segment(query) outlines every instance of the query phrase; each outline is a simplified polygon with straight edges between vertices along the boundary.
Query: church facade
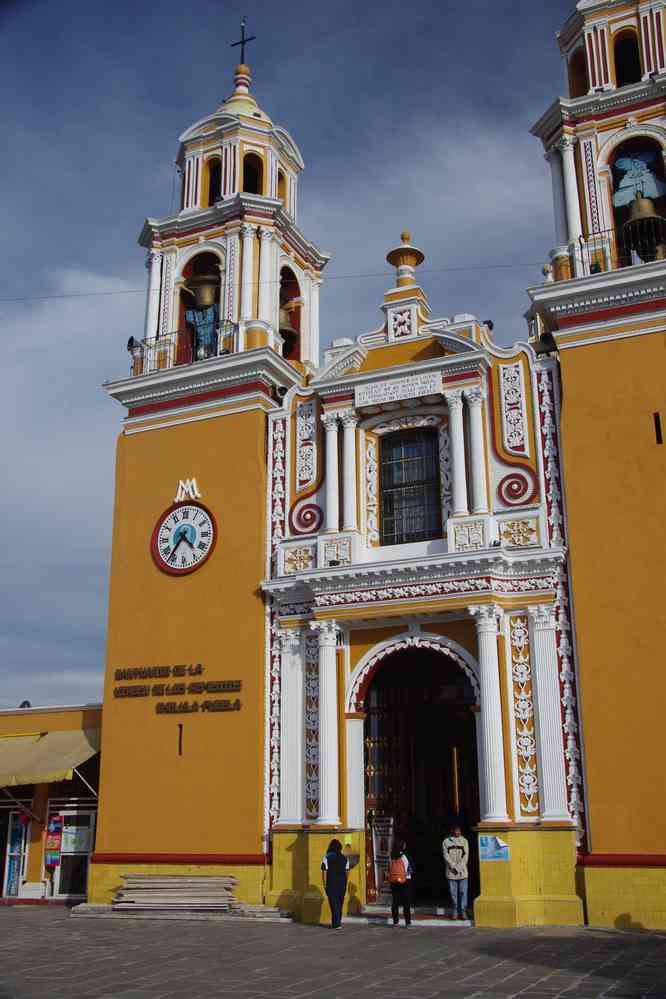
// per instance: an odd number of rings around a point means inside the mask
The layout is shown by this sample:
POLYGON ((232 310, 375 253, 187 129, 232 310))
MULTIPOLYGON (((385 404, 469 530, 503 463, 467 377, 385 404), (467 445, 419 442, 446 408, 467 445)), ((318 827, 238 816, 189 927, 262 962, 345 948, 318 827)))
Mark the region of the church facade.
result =
MULTIPOLYGON (((662 3, 582 0, 559 36, 571 88, 534 126, 552 168, 557 240, 540 285, 529 290, 528 336, 509 348, 496 343, 491 326, 466 313, 434 319, 417 273, 425 257, 405 231, 386 257, 392 269, 376 330, 332 341, 320 364, 318 299, 327 256, 298 226, 298 179, 304 163, 294 139, 256 104, 247 65, 237 66, 233 96, 180 136, 181 207, 173 216, 147 220, 139 241, 147 248, 148 288, 144 337, 129 340, 131 374, 104 387, 126 410, 118 446, 98 813, 88 872, 88 900, 108 903, 125 873, 234 873, 241 899, 279 906, 312 923, 325 918, 318 868, 331 836, 340 838, 351 861, 349 914, 383 898, 386 844, 404 839, 413 857, 419 901, 445 897, 440 843, 455 820, 472 840, 471 882, 476 925, 666 925, 666 864, 658 732, 664 616, 659 588, 664 495, 662 429, 666 319, 666 127, 662 3)), ((3 733, 17 726, 16 713, 0 713, 0 752, 3 733)), ((33 809, 31 838, 38 845, 44 832, 33 809)))

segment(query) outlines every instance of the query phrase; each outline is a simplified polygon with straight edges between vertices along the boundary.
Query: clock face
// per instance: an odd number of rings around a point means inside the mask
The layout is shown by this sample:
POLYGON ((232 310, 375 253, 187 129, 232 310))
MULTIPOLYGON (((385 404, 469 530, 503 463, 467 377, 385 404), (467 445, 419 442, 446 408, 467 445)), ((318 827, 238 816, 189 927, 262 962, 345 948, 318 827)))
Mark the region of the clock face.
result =
POLYGON ((185 575, 198 569, 208 558, 212 552, 216 539, 216 528, 213 516, 205 507, 198 503, 186 502, 173 505, 160 517, 154 529, 151 541, 151 550, 155 563, 162 571, 174 575, 185 575))

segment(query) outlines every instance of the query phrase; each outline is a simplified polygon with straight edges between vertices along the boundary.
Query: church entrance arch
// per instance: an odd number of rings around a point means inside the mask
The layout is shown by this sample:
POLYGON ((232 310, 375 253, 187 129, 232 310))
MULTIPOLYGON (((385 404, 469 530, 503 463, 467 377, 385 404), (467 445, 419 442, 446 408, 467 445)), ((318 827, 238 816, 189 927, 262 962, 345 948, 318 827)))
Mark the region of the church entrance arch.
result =
MULTIPOLYGON (((460 823, 472 846, 474 837, 471 831, 480 819, 476 722, 479 703, 478 667, 474 659, 460 646, 442 636, 421 634, 401 637, 381 644, 364 657, 351 678, 347 709, 364 715, 364 782, 366 837, 366 882, 368 902, 381 898, 383 853, 391 846, 390 840, 405 841, 414 867, 414 894, 417 901, 448 904, 440 841, 455 820, 460 823)), ((470 890, 476 894, 478 882, 476 850, 471 850, 470 890)))

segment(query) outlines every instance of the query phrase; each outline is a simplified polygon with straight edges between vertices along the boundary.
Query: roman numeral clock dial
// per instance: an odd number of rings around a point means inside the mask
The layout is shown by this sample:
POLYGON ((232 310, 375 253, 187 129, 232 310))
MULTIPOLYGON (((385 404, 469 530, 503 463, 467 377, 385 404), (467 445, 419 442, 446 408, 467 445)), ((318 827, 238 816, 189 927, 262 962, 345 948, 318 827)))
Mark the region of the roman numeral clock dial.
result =
POLYGON ((217 532, 214 518, 211 512, 199 503, 190 502, 174 503, 158 520, 151 537, 151 552, 156 565, 163 572, 173 575, 186 575, 200 568, 210 556, 215 545, 217 532))

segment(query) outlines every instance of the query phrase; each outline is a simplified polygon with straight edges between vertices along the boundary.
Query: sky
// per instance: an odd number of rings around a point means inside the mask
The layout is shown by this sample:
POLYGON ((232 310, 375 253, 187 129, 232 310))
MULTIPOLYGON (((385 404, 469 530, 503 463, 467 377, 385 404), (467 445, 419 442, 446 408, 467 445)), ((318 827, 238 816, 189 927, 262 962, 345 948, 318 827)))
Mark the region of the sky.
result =
POLYGON ((0 275, 2 466, 0 509, 6 537, 0 567, 0 707, 93 702, 101 700, 114 480, 114 448, 123 412, 99 386, 128 372, 127 339, 142 336, 146 271, 137 238, 145 217, 167 215, 172 208, 177 137, 187 126, 215 109, 231 91, 241 16, 257 38, 247 49, 258 103, 295 138, 307 165, 300 182, 299 223, 306 236, 332 255, 321 295, 321 346, 340 336, 355 337, 378 326, 382 297, 393 281, 384 257, 406 227, 427 258, 419 274, 435 318, 466 312, 493 321, 500 344, 525 338, 526 287, 536 284, 554 237, 549 169, 529 128, 564 89, 564 71, 554 35, 573 9, 573 0, 449 3, 445 0, 307 2, 303 0, 246 3, 200 0, 196 4, 121 0, 0 0, 0 91, 3 95, 4 155, 0 160, 3 252, 0 275))

